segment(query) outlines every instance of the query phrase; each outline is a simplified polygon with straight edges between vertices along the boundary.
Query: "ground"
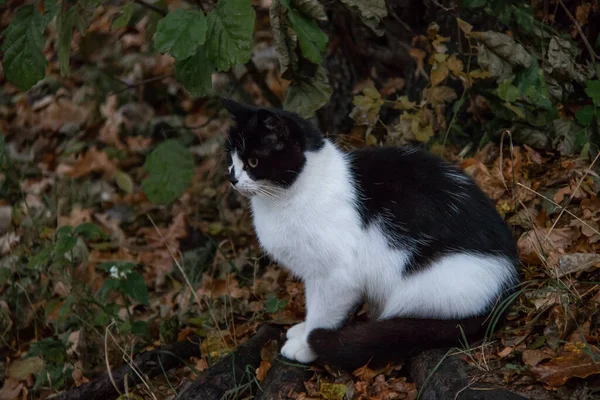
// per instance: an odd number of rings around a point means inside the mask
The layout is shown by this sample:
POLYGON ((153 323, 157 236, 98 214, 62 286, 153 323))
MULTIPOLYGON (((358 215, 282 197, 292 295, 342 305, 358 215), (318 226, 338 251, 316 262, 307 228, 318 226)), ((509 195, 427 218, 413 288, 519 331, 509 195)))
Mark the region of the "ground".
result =
MULTIPOLYGON (((173 58, 146 50, 149 17, 129 29, 110 29, 119 6, 99 7, 84 38, 75 36, 73 47, 80 54, 72 60, 74 74, 61 78, 54 48, 49 44, 43 49, 49 62, 47 78, 25 93, 4 79, 0 94, 0 273, 1 400, 43 398, 93 379, 110 366, 112 370, 140 352, 181 341, 195 334, 201 336, 202 357, 187 360, 188 366, 174 369, 129 389, 142 398, 172 399, 184 382, 191 380, 248 339, 266 322, 288 327, 304 319, 303 286, 261 252, 252 229, 247 201, 233 192, 228 182, 223 145, 230 120, 215 98, 193 98, 173 77, 173 58)), ((477 181, 512 227, 521 255, 521 284, 517 293, 498 308, 509 307, 508 321, 485 343, 465 344, 450 351, 472 366, 473 382, 486 382, 538 399, 591 399, 600 394, 600 312, 600 245, 599 154, 591 140, 576 152, 564 150, 564 145, 534 146, 508 124, 497 137, 446 141, 450 128, 478 122, 490 108, 480 96, 468 93, 469 116, 454 112, 446 122, 443 103, 464 100, 446 85, 429 90, 427 107, 418 109, 403 95, 404 79, 390 76, 377 90, 370 79, 360 80, 355 89, 354 127, 348 132, 327 132, 342 148, 383 144, 382 132, 388 131, 389 141, 418 140, 456 164, 477 181), (387 101, 406 113, 393 128, 379 119, 379 110, 387 101)), ((351 374, 340 374, 316 364, 302 391, 291 394, 294 398, 357 399, 416 399, 419 390, 402 364, 375 371, 365 366, 351 374)), ((259 21, 255 58, 265 80, 259 83, 241 71, 213 74, 213 88, 265 105, 264 85, 281 98, 289 82, 279 78, 268 31, 259 21)), ((278 352, 266 348, 259 368, 252 371, 256 383, 264 380, 278 352)), ((430 71, 432 81, 463 72, 451 58, 443 58, 446 72, 430 71)), ((591 103, 588 98, 560 109, 561 118, 576 119, 570 111, 591 103)), ((238 395, 249 399, 258 389, 253 383, 238 395)), ((5 28, 13 14, 7 9, 1 16, 0 25, 5 28)), ((440 54, 440 37, 433 29, 434 54, 440 54)), ((421 72, 425 54, 413 53, 421 72)), ((576 118, 589 128, 590 120, 576 118)))

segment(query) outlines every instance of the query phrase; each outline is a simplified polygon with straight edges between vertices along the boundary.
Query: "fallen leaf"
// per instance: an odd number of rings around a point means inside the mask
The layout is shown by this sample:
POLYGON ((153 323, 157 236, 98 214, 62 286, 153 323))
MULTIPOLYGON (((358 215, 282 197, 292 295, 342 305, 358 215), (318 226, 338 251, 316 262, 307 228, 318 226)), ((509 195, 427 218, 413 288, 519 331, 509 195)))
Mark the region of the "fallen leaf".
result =
POLYGON ((507 356, 513 352, 514 348, 509 346, 507 347, 505 347, 502 351, 498 352, 498 356, 502 358, 506 357, 507 356))
POLYGON ((72 165, 66 166, 61 171, 74 178, 79 178, 95 172, 102 172, 108 178, 112 177, 117 168, 113 162, 105 152, 98 150, 94 147, 92 147, 81 157, 80 157, 76 163, 72 165))
POLYGON ((13 378, 8 377, 8 378, 4 380, 4 384, 0 390, 0 400, 15 400, 21 397, 21 393, 24 388, 23 384, 13 378))
POLYGON ((561 355, 546 362, 535 366, 531 370, 536 379, 552 387, 559 387, 563 385, 570 379, 574 377, 583 378, 600 373, 600 363, 593 358, 593 354, 599 354, 598 348, 592 345, 587 346, 583 343, 567 343, 561 355))
POLYGON ((320 393, 323 398, 327 400, 342 400, 346 393, 346 385, 339 383, 329 383, 323 381, 320 385, 320 393))
POLYGON ((542 361, 551 358, 552 356, 547 350, 531 349, 525 349, 522 354, 522 358, 524 363, 532 367, 536 366, 542 361))
POLYGON ((600 267, 600 254, 588 253, 574 253, 572 254, 566 254, 561 256, 559 262, 557 272, 557 276, 560 277, 570 274, 589 270, 593 267, 600 267))

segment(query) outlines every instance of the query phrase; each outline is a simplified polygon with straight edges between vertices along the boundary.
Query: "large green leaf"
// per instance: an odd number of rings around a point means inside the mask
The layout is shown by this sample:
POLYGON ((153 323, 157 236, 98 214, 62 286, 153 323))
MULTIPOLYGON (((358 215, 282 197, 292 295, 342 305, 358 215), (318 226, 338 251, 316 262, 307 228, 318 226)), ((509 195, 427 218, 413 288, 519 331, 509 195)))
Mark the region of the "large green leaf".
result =
POLYGON ((238 64, 246 63, 250 58, 252 51, 252 34, 254 29, 255 13, 250 0, 220 0, 208 16, 208 28, 206 48, 206 56, 217 69, 221 71, 225 71, 238 64))
POLYGON ((44 44, 44 38, 43 33, 45 29, 46 23, 42 15, 38 13, 33 5, 25 5, 18 10, 15 17, 11 23, 2 33, 3 38, 3 42, 0 48, 4 52, 3 65, 7 80, 14 84, 21 90, 27 90, 45 77, 45 69, 47 62, 42 52, 44 44))
POLYGON ((154 40, 154 45, 157 50, 163 53, 167 52, 177 60, 183 60, 193 55, 196 51, 197 47, 205 43, 206 38, 207 24, 203 11, 191 10, 177 9, 168 13, 166 17, 159 21, 156 34, 154 40))
POLYGON ((305 118, 309 118, 314 116, 316 110, 320 109, 328 101, 332 94, 332 90, 329 84, 326 72, 321 66, 313 79, 308 80, 304 80, 292 83, 287 92, 284 104, 284 109, 295 112, 305 118))
POLYGON ((322 60, 321 53, 325 50, 328 39, 327 35, 319 28, 317 21, 304 15, 292 7, 289 0, 282 0, 280 3, 288 9, 288 18, 293 28, 297 35, 297 39, 303 56, 314 63, 319 64, 322 60))
POLYGON ((173 201, 179 197, 191 182, 194 171, 194 163, 192 154, 175 140, 171 139, 164 142, 157 147, 147 158, 144 165, 144 169, 149 173, 149 177, 142 181, 142 188, 149 199, 153 202, 159 204, 164 204, 173 201))
POLYGON ((148 290, 142 275, 137 272, 133 271, 126 275, 128 276, 125 279, 120 281, 119 289, 126 295, 133 299, 133 300, 143 304, 148 304, 148 290))
POLYGON ((208 94, 212 87, 212 73, 215 71, 215 67, 207 60, 205 50, 201 47, 199 47, 194 55, 184 60, 176 61, 175 66, 175 76, 178 81, 182 83, 189 92, 194 96, 204 96, 208 94))

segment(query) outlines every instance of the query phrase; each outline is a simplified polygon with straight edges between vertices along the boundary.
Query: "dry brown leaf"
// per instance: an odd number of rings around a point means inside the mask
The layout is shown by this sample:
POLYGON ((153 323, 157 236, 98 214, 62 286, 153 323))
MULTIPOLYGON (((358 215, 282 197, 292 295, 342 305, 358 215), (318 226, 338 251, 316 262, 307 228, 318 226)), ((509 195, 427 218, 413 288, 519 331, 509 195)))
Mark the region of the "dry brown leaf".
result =
POLYGON ((399 91, 403 89, 405 85, 405 83, 404 79, 400 78, 390 78, 384 85, 380 91, 382 96, 386 97, 399 91))
POLYGON ((589 270, 593 267, 600 267, 600 254, 588 253, 574 253, 572 254, 565 254, 560 257, 557 272, 557 276, 560 277, 570 274, 589 270))
POLYGON ((457 99, 457 95, 455 91, 451 88, 447 86, 437 86, 423 90, 425 91, 423 96, 424 100, 433 105, 438 105, 453 101, 457 99))
POLYGON ((4 380, 4 384, 0 390, 0 400, 15 400, 21 397, 21 393, 24 389, 24 385, 18 381, 13 378, 9 377, 4 380))
POLYGON ((113 162, 105 152, 97 150, 95 147, 91 147, 74 165, 68 165, 63 167, 61 172, 66 174, 74 178, 79 178, 94 172, 100 172, 104 173, 105 177, 108 178, 112 177, 117 168, 113 162))
POLYGON ((600 373, 600 363, 595 362, 589 351, 595 354, 599 354, 599 349, 591 344, 586 350, 586 345, 582 343, 567 343, 561 356, 554 358, 547 362, 535 366, 531 370, 536 379, 552 387, 559 387, 563 385, 570 379, 574 377, 583 378, 600 373))
POLYGON ((513 352, 514 348, 509 346, 507 347, 505 347, 502 351, 498 352, 498 356, 502 358, 506 357, 507 356, 513 352))
POLYGON ((534 367, 544 360, 548 359, 552 357, 548 350, 536 349, 525 349, 522 354, 522 358, 524 363, 532 367, 534 367))
POLYGON ((448 76, 449 70, 445 62, 436 62, 432 68, 430 75, 431 82, 432 86, 436 86, 445 80, 448 76))
POLYGON ((69 225, 75 227, 85 222, 91 222, 93 209, 82 209, 80 205, 74 205, 69 215, 65 216, 58 216, 58 227, 65 225, 69 225))

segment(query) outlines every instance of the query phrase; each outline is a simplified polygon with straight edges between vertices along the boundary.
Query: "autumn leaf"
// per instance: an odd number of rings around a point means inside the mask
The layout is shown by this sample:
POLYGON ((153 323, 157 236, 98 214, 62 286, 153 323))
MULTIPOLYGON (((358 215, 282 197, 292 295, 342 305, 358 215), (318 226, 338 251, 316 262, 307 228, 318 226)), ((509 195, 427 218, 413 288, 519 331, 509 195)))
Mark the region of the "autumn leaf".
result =
POLYGON ((580 378, 585 378, 592 375, 600 374, 600 363, 595 358, 600 351, 594 346, 581 343, 567 343, 561 355, 550 360, 550 361, 536 365, 531 370, 536 379, 552 387, 559 387, 563 385, 570 379, 575 377, 580 378))

